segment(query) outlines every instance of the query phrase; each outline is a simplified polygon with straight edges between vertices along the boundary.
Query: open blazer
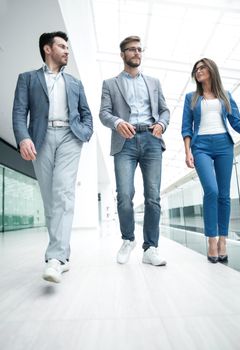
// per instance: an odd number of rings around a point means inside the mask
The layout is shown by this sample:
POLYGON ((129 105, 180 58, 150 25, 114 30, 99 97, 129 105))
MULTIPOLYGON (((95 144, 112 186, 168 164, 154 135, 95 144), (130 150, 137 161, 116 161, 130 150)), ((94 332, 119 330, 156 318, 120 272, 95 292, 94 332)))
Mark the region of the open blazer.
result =
MULTIPOLYGON (((121 151, 126 140, 126 139, 119 134, 115 128, 115 122, 120 118, 128 122, 131 114, 131 109, 128 103, 127 92, 125 90, 122 76, 121 74, 116 77, 106 80, 103 82, 101 103, 100 114, 99 114, 101 122, 107 127, 112 128, 111 149, 111 156, 121 151)), ((169 124, 169 110, 166 105, 165 99, 163 95, 160 83, 158 79, 144 75, 142 75, 147 87, 149 95, 152 115, 155 123, 160 122, 164 125, 164 132, 169 124)), ((161 137, 162 148, 165 149, 165 143, 161 137)))
MULTIPOLYGON (((191 107, 192 98, 195 92, 191 92, 186 95, 184 105, 182 123, 182 137, 184 138, 188 135, 191 139, 191 147, 195 142, 196 138, 198 134, 201 118, 201 102, 204 97, 200 96, 199 97, 193 109, 191 107)), ((227 132, 228 132, 234 144, 234 141, 232 137, 228 127, 227 120, 228 120, 233 129, 240 133, 240 116, 238 108, 230 93, 228 92, 229 99, 231 108, 231 114, 226 109, 224 102, 220 100, 222 108, 221 113, 222 119, 227 132)))
MULTIPOLYGON (((13 128, 18 146, 23 139, 28 138, 32 139, 37 151, 40 149, 44 141, 48 125, 49 105, 49 100, 47 87, 42 67, 41 69, 23 73, 19 75, 15 95, 13 109, 13 128), (29 118, 29 126, 28 123, 28 113, 30 113, 29 118)), ((72 76, 63 72, 63 76, 66 88, 68 109, 69 122, 71 130, 75 136, 83 142, 88 141, 93 133, 92 117, 85 95, 82 83, 72 76)))

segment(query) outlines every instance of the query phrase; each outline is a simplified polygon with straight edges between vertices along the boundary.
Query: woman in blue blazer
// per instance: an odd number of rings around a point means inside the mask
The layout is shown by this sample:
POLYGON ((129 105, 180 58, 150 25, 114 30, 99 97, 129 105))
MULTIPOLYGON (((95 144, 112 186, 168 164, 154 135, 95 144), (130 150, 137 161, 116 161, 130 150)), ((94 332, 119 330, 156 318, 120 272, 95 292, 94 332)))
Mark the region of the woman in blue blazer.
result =
POLYGON ((207 58, 203 58, 194 64, 191 74, 196 83, 196 91, 187 94, 185 98, 182 123, 182 134, 184 141, 186 157, 186 163, 189 168, 196 168, 204 192, 203 205, 204 228, 206 237, 208 237, 208 260, 213 263, 220 262, 227 262, 228 258, 226 247, 226 238, 228 234, 229 221, 230 217, 230 185, 233 162, 233 149, 234 143, 227 125, 227 119, 233 128, 240 133, 240 117, 238 108, 230 93, 225 91, 224 92, 218 68, 215 62, 207 58))

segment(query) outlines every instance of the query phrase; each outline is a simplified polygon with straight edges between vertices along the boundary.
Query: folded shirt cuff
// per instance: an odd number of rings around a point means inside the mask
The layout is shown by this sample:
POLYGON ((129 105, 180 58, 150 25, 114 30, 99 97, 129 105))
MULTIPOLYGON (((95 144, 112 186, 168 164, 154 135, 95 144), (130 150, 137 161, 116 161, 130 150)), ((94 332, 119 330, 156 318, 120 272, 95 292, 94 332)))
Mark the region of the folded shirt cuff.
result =
POLYGON ((124 120, 120 118, 119 118, 115 121, 114 126, 114 128, 117 129, 117 126, 122 122, 124 122, 124 120))
POLYGON ((165 132, 166 128, 166 126, 161 122, 157 122, 158 124, 162 126, 163 130, 163 134, 165 132))

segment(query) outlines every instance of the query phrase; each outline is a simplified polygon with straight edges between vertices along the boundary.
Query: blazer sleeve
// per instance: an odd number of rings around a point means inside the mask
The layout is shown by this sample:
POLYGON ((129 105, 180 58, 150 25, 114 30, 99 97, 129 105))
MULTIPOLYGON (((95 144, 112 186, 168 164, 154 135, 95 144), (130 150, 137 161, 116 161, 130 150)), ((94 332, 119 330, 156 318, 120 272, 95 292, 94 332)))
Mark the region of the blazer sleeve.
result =
POLYGON ((92 115, 88 104, 83 85, 81 81, 79 81, 79 86, 80 90, 79 95, 78 109, 80 116, 80 122, 84 136, 83 142, 84 141, 89 141, 93 133, 93 124, 92 115))
POLYGON ((29 106, 29 95, 27 79, 27 75, 25 74, 20 74, 18 78, 17 84, 15 92, 13 107, 12 113, 12 117, 13 129, 17 144, 18 146, 22 139, 31 138, 29 134, 27 124, 28 120, 29 106))
POLYGON ((236 103, 229 92, 228 92, 231 109, 231 113, 228 113, 227 117, 229 121, 229 122, 233 129, 239 133, 240 133, 240 115, 239 110, 236 103))
POLYGON ((169 124, 170 116, 170 112, 166 104, 165 98, 162 91, 161 85, 159 80, 157 80, 158 88, 158 108, 159 118, 158 123, 162 124, 164 127, 164 132, 169 124))
POLYGON ((115 124, 119 119, 119 117, 115 116, 113 113, 113 106, 112 99, 109 86, 106 81, 103 81, 102 89, 101 102, 99 117, 103 125, 112 129, 115 129, 115 124))
POLYGON ((182 119, 182 131, 181 129, 182 137, 184 138, 188 136, 191 138, 192 138, 193 134, 193 112, 191 108, 191 100, 192 94, 187 94, 185 97, 183 112, 182 119))

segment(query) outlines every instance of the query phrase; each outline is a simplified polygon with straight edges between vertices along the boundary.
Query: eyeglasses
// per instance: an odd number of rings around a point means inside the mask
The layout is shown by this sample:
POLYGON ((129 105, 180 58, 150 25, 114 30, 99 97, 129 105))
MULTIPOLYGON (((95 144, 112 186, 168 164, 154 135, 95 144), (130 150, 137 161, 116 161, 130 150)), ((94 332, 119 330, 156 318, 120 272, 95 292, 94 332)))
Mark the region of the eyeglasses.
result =
POLYGON ((202 65, 194 69, 193 73, 196 74, 199 70, 201 72, 203 70, 209 68, 205 65, 202 65))
POLYGON ((144 49, 140 47, 128 47, 130 48, 125 48, 123 51, 123 52, 128 51, 132 53, 138 52, 139 53, 145 52, 144 51, 144 49))

